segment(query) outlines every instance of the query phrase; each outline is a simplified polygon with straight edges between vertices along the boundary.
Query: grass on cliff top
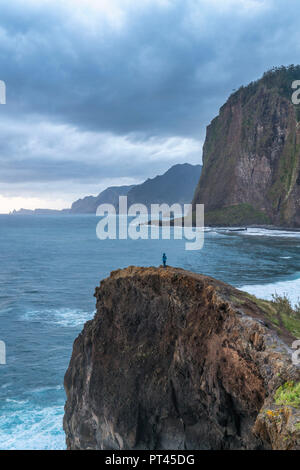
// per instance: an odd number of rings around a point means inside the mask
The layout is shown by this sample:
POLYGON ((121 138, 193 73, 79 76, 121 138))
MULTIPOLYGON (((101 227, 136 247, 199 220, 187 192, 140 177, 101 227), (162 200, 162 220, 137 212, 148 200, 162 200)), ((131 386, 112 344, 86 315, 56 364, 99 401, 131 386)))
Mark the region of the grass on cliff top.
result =
POLYGON ((285 384, 278 388, 275 394, 275 401, 276 405, 291 406, 295 408, 300 408, 300 382, 295 383, 293 382, 286 382, 285 384))
POLYGON ((259 299, 252 295, 245 293, 246 297, 255 303, 264 313, 269 320, 279 329, 283 327, 287 330, 294 336, 300 339, 300 302, 293 307, 290 300, 287 295, 279 296, 281 295, 273 294, 272 300, 268 301, 261 299, 259 299))

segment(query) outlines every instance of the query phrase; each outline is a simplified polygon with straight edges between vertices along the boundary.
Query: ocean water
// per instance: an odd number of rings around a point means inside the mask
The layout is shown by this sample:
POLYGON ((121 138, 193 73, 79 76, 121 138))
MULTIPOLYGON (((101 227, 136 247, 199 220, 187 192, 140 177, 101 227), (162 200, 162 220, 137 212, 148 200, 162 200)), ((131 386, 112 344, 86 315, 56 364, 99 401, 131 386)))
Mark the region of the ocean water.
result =
POLYGON ((7 366, 0 365, 0 449, 65 449, 65 441, 62 425, 64 401, 63 379, 71 354, 73 341, 81 330, 84 322, 93 317, 95 309, 94 289, 112 270, 132 265, 149 266, 161 264, 161 254, 166 251, 169 264, 215 277, 261 297, 270 298, 273 292, 287 293, 295 303, 300 295, 300 233, 270 231, 255 229, 240 233, 218 230, 206 231, 204 248, 200 251, 185 251, 185 240, 143 240, 99 241, 96 236, 97 217, 91 216, 2 216, 0 218, 0 340, 5 341, 7 348, 7 366))

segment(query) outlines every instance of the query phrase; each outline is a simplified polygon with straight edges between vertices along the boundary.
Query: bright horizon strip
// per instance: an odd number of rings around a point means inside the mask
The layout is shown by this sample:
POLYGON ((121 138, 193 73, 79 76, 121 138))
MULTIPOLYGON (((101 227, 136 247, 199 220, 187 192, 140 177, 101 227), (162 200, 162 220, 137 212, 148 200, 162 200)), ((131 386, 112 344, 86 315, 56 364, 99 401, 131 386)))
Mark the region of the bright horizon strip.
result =
POLYGON ((42 209, 48 209, 57 210, 64 209, 70 206, 69 202, 65 201, 61 199, 55 199, 53 200, 34 197, 7 197, 0 194, 0 214, 8 214, 14 210, 27 209, 27 210, 42 209))

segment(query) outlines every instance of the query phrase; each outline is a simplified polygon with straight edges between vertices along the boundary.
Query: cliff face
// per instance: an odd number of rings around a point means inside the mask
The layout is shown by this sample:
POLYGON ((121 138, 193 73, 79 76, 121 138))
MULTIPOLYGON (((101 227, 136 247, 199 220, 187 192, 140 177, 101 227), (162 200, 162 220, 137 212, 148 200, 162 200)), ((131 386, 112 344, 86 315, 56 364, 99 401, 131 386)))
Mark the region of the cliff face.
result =
MULTIPOLYGON (((292 365, 289 352, 272 327, 266 325, 263 313, 249 297, 225 284, 203 276, 172 268, 131 268, 114 272, 96 289, 97 311, 94 319, 88 322, 74 344, 73 353, 65 379, 66 400, 64 423, 68 449, 225 449, 300 448, 300 413, 296 408, 276 406, 273 393, 280 385, 289 381, 299 382, 299 371, 292 365), (274 421, 269 410, 274 410, 274 421)), ((283 332, 288 342, 292 341, 287 332, 283 332)))
POLYGON ((262 79, 234 93, 221 109, 219 115, 208 127, 203 153, 203 171, 192 202, 205 204, 206 224, 221 225, 260 224, 269 224, 292 227, 300 227, 300 106, 294 106, 291 99, 293 91, 292 82, 300 79, 300 67, 282 68, 266 73, 262 79))

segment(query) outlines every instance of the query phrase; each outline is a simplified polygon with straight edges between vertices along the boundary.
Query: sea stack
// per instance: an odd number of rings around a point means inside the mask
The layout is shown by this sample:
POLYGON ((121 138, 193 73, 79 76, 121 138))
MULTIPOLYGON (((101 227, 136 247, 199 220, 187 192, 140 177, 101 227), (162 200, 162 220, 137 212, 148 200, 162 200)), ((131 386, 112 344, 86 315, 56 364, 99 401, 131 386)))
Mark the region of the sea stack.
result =
POLYGON ((277 390, 286 384, 298 384, 300 377, 299 368, 293 364, 289 347, 293 340, 292 335, 282 327, 274 325, 262 305, 249 295, 211 278, 174 268, 146 268, 130 267, 112 273, 96 290, 97 312, 93 320, 87 322, 74 344, 72 356, 65 378, 66 401, 64 423, 68 449, 113 449, 118 450, 153 449, 300 449, 300 410, 296 407, 278 404, 276 397, 277 390))

